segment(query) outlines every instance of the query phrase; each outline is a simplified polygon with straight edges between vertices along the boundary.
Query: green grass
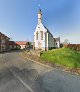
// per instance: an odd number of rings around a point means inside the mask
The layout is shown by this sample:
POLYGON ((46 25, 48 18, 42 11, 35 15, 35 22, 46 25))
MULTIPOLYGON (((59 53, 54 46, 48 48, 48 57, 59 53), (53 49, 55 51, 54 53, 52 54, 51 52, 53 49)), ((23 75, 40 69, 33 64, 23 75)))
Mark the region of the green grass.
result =
POLYGON ((42 54, 41 57, 42 60, 46 61, 57 64, 65 66, 71 68, 75 68, 80 67, 80 53, 74 50, 67 48, 59 48, 61 49, 56 49, 47 51, 42 54))

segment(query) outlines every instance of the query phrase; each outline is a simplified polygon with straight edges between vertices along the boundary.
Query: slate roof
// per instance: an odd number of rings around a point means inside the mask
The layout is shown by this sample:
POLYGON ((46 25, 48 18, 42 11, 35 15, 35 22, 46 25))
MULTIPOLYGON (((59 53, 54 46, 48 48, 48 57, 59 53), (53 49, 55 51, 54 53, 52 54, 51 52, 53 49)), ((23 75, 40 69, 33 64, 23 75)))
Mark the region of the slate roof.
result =
POLYGON ((60 37, 56 37, 58 38, 54 38, 55 41, 60 41, 60 37))

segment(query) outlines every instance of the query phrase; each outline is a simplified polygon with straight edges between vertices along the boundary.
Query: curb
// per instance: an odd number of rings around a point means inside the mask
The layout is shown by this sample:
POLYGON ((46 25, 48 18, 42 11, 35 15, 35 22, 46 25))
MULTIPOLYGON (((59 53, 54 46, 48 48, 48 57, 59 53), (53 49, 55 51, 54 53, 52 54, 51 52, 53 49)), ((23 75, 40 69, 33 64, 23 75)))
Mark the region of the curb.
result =
POLYGON ((28 60, 38 64, 51 69, 55 69, 53 67, 40 63, 34 60, 28 58, 24 56, 21 56, 24 58, 28 60))
POLYGON ((51 69, 61 70, 59 71, 71 74, 78 76, 80 76, 79 74, 73 73, 69 71, 59 69, 52 67, 51 66, 40 63, 34 60, 32 60, 26 57, 21 55, 22 57, 33 62, 43 66, 51 69))

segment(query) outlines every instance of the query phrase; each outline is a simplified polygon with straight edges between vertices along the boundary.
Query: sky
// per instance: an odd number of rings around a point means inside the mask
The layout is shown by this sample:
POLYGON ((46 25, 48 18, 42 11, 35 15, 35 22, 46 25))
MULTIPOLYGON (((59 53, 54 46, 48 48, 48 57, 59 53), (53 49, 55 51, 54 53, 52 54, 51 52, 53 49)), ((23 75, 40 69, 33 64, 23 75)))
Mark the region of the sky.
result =
POLYGON ((64 42, 65 39, 68 39, 70 43, 75 43, 80 44, 80 0, 0 0, 0 32, 1 32, 5 34, 11 38, 11 40, 18 41, 33 41, 33 34, 37 25, 37 14, 39 9, 38 5, 40 4, 40 8, 42 9, 43 19, 43 23, 50 31, 53 35, 55 37, 56 37, 60 36, 61 40, 61 42, 64 42))

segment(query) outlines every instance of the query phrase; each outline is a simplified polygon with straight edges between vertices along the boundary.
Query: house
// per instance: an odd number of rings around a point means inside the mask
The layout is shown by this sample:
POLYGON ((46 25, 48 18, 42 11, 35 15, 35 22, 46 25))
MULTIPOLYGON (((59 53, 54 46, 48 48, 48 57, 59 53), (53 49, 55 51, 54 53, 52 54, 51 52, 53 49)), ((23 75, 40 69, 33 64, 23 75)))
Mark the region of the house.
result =
POLYGON ((20 45, 19 45, 13 41, 9 41, 9 46, 10 50, 17 50, 21 48, 20 45))
POLYGON ((14 42, 15 41, 10 41, 10 38, 5 35, 4 34, 0 32, 0 52, 12 50, 25 49, 28 47, 29 47, 29 42, 24 41, 20 41, 14 42))
POLYGON ((0 32, 0 52, 7 51, 9 50, 9 39, 11 39, 4 34, 0 32))
POLYGON ((55 46, 56 48, 60 48, 60 37, 56 37, 58 38, 54 38, 55 46))
POLYGON ((54 38, 50 31, 49 32, 48 28, 43 25, 42 20, 42 13, 41 8, 38 13, 38 23, 34 33, 34 40, 33 44, 34 42, 33 49, 37 49, 48 50, 55 48, 59 48, 60 46, 60 37, 56 38, 54 38))
POLYGON ((16 41, 15 43, 20 46, 20 49, 27 49, 25 48, 29 47, 29 42, 23 41, 16 41))

